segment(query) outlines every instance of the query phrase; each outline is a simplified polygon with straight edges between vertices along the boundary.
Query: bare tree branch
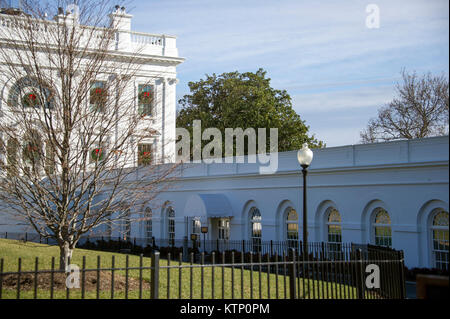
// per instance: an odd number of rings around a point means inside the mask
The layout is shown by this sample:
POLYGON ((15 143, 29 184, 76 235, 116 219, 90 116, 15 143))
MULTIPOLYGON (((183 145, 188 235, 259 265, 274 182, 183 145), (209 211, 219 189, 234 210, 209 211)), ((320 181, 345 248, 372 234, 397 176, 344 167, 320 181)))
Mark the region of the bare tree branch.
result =
MULTIPOLYGON (((141 212, 135 209, 153 201, 175 175, 176 165, 137 165, 136 152, 142 140, 156 134, 145 114, 137 109, 135 84, 136 78, 142 76, 142 59, 138 51, 121 55, 113 50, 116 45, 117 25, 111 24, 105 25, 104 17, 112 7, 108 0, 92 1, 77 1, 80 9, 79 17, 61 12, 53 21, 46 18, 45 12, 56 12, 57 8, 42 5, 39 1, 25 1, 28 14, 13 16, 2 15, 0 23, 0 69, 3 75, 0 80, 8 93, 2 95, 0 125, 3 160, 0 181, 0 202, 8 212, 24 220, 44 238, 56 238, 61 250, 60 268, 65 268, 67 261, 80 238, 100 226, 122 225, 142 217, 141 212)), ((145 103, 154 106, 160 101, 150 90, 145 103)), ((66 7, 70 1, 54 1, 56 7, 66 7)), ((166 159, 159 159, 160 164, 166 159)))
POLYGON ((414 72, 410 74, 403 70, 402 72, 403 84, 396 84, 397 97, 386 106, 379 109, 377 117, 369 121, 367 128, 360 133, 361 139, 363 143, 369 143, 399 139, 409 139, 443 135, 448 135, 449 131, 449 87, 448 80, 444 75, 438 76, 434 76, 430 73, 424 75, 420 77, 414 72))

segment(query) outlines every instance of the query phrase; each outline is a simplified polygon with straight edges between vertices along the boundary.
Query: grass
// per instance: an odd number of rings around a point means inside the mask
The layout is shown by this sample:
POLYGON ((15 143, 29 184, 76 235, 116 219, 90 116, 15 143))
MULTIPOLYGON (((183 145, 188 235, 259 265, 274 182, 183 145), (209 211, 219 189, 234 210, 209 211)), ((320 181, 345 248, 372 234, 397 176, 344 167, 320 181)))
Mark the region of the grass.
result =
MULTIPOLYGON (((289 276, 269 274, 263 272, 259 273, 256 265, 254 271, 246 270, 216 267, 207 267, 203 269, 203 279, 200 267, 179 269, 172 269, 162 268, 160 272, 159 298, 179 298, 186 299, 191 297, 191 286, 192 288, 192 298, 201 298, 203 293, 203 298, 257 298, 261 299, 276 298, 278 290, 278 298, 289 298, 289 276), (181 275, 181 291, 179 285, 181 275)), ((59 254, 59 247, 28 242, 0 239, 0 259, 4 259, 4 267, 3 272, 18 272, 18 259, 21 258, 21 271, 34 271, 36 257, 39 257, 39 270, 50 269, 52 257, 55 257, 55 268, 58 268, 59 254)), ((298 295, 302 298, 353 298, 357 295, 355 288, 350 286, 316 280, 299 278, 297 282, 298 286, 298 295)), ((115 256, 115 268, 125 267, 126 255, 122 254, 86 250, 82 249, 75 249, 72 260, 72 264, 77 264, 81 269, 83 255, 86 259, 86 269, 92 269, 97 268, 97 256, 100 256, 100 268, 111 268, 112 256, 115 256)), ((131 299, 139 298, 139 290, 138 286, 140 275, 139 270, 129 270, 128 274, 131 282, 127 297, 131 299)), ((146 287, 142 292, 142 298, 149 298, 150 269, 144 269, 142 273, 142 280, 146 287)), ((2 298, 13 299, 17 297, 17 289, 13 287, 7 287, 3 286, 2 293, 2 298)), ((28 289, 20 290, 20 298, 34 298, 34 292, 33 285, 28 285, 28 289)), ((98 298, 105 299, 111 298, 111 282, 109 279, 109 285, 100 291, 98 298)), ((38 286, 36 298, 41 299, 50 298, 50 289, 42 289, 38 286)), ((140 267, 140 256, 129 255, 129 267, 140 267)), ((67 298, 67 290, 59 288, 54 290, 54 299, 67 298)), ((69 299, 81 298, 81 289, 69 289, 69 299)), ((126 297, 124 287, 120 289, 114 289, 114 298, 120 299, 126 297)), ((124 282, 125 270, 116 270, 115 275, 115 280, 124 282)), ((85 293, 85 299, 92 299, 97 297, 95 289, 88 289, 85 293)), ((151 267, 151 258, 143 257, 143 267, 151 267)), ((167 260, 160 259, 160 267, 167 266, 167 260)), ((172 261, 171 265, 179 265, 179 261, 172 261)), ((112 274, 108 271, 108 278, 112 274)))

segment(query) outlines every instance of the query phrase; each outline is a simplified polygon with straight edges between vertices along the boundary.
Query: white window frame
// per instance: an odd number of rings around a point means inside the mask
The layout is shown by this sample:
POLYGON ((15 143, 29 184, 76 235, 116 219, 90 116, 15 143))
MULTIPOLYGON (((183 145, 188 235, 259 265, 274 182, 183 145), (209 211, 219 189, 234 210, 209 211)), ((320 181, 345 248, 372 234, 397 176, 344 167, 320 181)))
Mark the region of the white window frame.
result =
POLYGON ((152 224, 153 213, 150 207, 146 207, 144 210, 144 237, 146 240, 147 245, 152 244, 153 230, 153 222, 152 224))
POLYGON ((285 211, 285 216, 284 220, 285 224, 285 239, 288 244, 289 249, 290 248, 298 248, 299 234, 299 227, 298 222, 299 218, 298 214, 294 208, 290 207, 288 207, 285 211), (296 220, 290 220, 288 219, 289 215, 292 211, 294 212, 296 216, 296 220), (292 226, 290 225, 294 225, 296 226, 296 230, 289 230, 289 226, 292 226), (294 234, 294 237, 290 238, 290 234, 294 234))
POLYGON ((373 210, 371 221, 371 228, 373 233, 372 238, 372 240, 375 245, 387 247, 392 248, 393 246, 392 233, 393 235, 392 228, 392 220, 390 215, 388 211, 382 207, 378 207, 373 210), (388 224, 384 223, 378 223, 376 222, 377 216, 384 212, 385 212, 388 218, 389 218, 389 222, 388 224), (377 236, 377 228, 388 228, 390 233, 390 236, 377 236), (380 240, 384 242, 388 239, 389 243, 388 245, 384 244, 378 244, 377 241, 379 237, 381 239, 380 240))
POLYGON ((169 245, 172 244, 174 244, 175 238, 175 211, 173 207, 168 207, 166 211, 166 218, 167 224, 166 228, 167 234, 167 238, 169 241, 169 245))
POLYGON ((432 211, 430 218, 429 230, 430 232, 430 246, 429 244, 431 254, 432 262, 432 266, 439 269, 449 269, 449 251, 444 249, 435 249, 434 243, 435 241, 435 231, 441 232, 445 234, 447 231, 447 245, 449 245, 448 240, 449 234, 448 217, 447 220, 447 225, 445 226, 434 225, 434 221, 437 215, 442 212, 447 214, 447 218, 450 214, 446 210, 441 208, 437 208, 432 211), (443 258, 442 262, 438 262, 436 256, 436 252, 444 254, 447 253, 447 262, 443 258), (439 265, 440 264, 446 265, 446 268, 439 265))
POLYGON ((249 211, 250 236, 250 237, 252 244, 252 250, 256 252, 260 252, 261 251, 262 239, 262 216, 260 211, 257 207, 253 206, 249 211), (259 221, 258 219, 259 216, 259 221))

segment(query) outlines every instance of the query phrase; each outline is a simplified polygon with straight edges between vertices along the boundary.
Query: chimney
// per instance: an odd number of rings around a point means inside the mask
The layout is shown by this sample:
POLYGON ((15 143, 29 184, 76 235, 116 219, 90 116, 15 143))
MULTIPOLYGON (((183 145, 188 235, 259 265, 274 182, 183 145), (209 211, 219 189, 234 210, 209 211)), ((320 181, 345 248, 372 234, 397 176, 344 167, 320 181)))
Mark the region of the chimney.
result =
POLYGON ((126 11, 125 7, 121 7, 121 9, 119 5, 116 5, 114 11, 110 14, 109 15, 110 21, 110 25, 114 28, 118 29, 120 31, 131 31, 131 20, 133 16, 129 14, 126 13, 126 11))
POLYGON ((121 7, 117 4, 114 11, 109 15, 110 21, 110 26, 117 30, 116 50, 125 51, 131 51, 131 33, 130 35, 131 27, 131 20, 133 16, 126 13, 125 7, 121 7))

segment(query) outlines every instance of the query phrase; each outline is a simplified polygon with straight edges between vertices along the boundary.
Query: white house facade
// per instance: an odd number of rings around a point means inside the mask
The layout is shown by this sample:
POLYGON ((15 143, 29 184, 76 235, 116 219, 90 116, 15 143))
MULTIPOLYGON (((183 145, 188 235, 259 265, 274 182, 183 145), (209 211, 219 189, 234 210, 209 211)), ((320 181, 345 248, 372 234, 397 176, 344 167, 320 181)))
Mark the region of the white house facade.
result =
MULTIPOLYGON (((310 241, 338 243, 370 243, 404 250, 407 267, 435 267, 448 269, 449 233, 448 225, 449 199, 449 137, 445 136, 405 141, 336 147, 314 150, 314 160, 309 168, 307 194, 308 237, 310 241)), ((278 170, 272 174, 260 174, 260 165, 256 163, 230 163, 220 164, 186 163, 180 166, 180 174, 167 190, 161 193, 152 205, 142 208, 143 214, 152 218, 131 225, 131 237, 185 240, 193 233, 200 234, 200 226, 208 226, 207 240, 228 240, 285 241, 301 239, 303 198, 301 172, 296 152, 278 153, 278 170)), ((147 125, 158 132, 146 142, 157 159, 154 164, 175 162, 176 118, 176 66, 185 60, 179 57, 174 36, 149 34, 131 31, 131 15, 120 9, 109 16, 113 20, 120 17, 120 30, 113 51, 124 56, 140 48, 141 67, 130 90, 139 91, 140 84, 151 82, 156 96, 155 112, 145 120, 147 125)), ((0 222, 0 232, 27 231, 24 225, 20 225, 2 215, 0 222)), ((0 13, 0 28, 10 28, 15 17, 0 13)), ((6 101, 14 82, 0 88, 1 101, 6 101)), ((0 120, 5 108, 0 103, 0 120)), ((136 93, 136 109, 139 103, 136 93)))
MULTIPOLYGON (((307 192, 308 240, 318 242, 368 243, 387 246, 404 250, 407 267, 429 267, 448 268, 449 154, 449 137, 441 137, 373 144, 336 147, 314 150, 314 159, 309 169, 307 192)), ((293 238, 302 239, 302 178, 296 152, 278 153, 278 170, 275 174, 259 175, 259 164, 245 163, 221 164, 184 164, 179 178, 168 190, 161 194, 152 211, 151 231, 146 225, 134 225, 132 236, 145 237, 145 232, 150 232, 154 238, 183 239, 194 232, 199 233, 199 226, 208 226, 207 240, 251 240, 258 237, 263 241, 284 241, 293 238)))

